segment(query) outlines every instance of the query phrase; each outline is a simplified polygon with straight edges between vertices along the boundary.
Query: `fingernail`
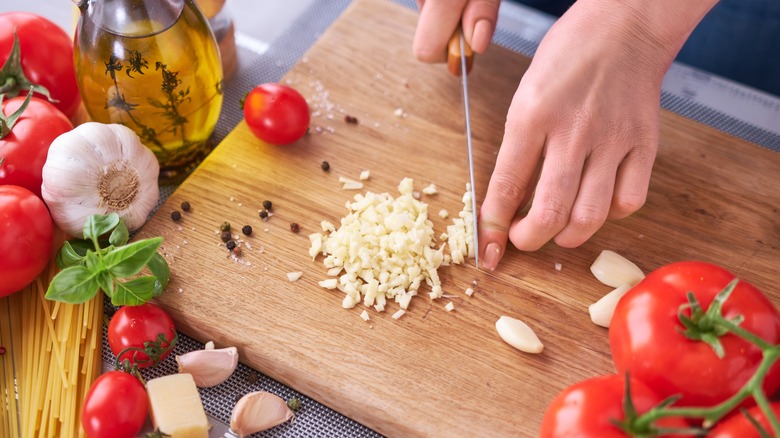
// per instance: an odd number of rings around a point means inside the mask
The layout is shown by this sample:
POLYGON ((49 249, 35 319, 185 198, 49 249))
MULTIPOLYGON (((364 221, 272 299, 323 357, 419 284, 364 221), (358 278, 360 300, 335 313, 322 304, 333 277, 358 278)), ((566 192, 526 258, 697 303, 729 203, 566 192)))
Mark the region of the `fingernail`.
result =
POLYGON ((486 19, 480 19, 475 25, 471 41, 471 45, 473 50, 479 53, 483 53, 487 48, 490 42, 493 29, 492 23, 486 19))
POLYGON ((491 271, 495 270, 500 260, 501 248, 497 243, 489 243, 486 247, 484 254, 483 261, 483 267, 491 271))

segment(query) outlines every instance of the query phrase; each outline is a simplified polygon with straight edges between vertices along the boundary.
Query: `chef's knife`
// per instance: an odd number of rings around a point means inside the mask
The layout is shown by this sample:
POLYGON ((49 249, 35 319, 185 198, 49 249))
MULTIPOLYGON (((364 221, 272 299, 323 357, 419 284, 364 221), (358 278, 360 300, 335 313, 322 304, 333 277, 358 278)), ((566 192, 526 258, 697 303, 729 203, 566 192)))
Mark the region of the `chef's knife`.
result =
POLYGON ((474 54, 471 48, 465 41, 460 25, 449 41, 447 58, 449 72, 456 76, 461 76, 462 82, 464 109, 470 180, 469 188, 471 193, 473 225, 475 265, 479 269, 479 258, 478 254, 479 250, 477 224, 477 215, 474 176, 474 169, 469 105, 468 84, 468 74, 473 63, 474 54))

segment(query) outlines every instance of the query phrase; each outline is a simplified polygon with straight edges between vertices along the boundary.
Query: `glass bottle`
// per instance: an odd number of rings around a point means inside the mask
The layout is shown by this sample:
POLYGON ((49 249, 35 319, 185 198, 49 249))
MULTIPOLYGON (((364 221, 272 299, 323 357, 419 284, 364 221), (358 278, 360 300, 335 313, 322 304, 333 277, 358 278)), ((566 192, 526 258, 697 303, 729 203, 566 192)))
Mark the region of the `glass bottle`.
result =
POLYGON ((179 183, 213 148, 209 140, 221 112, 223 72, 218 47, 207 21, 193 0, 79 0, 78 4, 81 14, 77 25, 74 43, 74 54, 80 91, 86 110, 93 121, 124 124, 136 132, 144 144, 154 152, 160 164, 160 183, 179 183))

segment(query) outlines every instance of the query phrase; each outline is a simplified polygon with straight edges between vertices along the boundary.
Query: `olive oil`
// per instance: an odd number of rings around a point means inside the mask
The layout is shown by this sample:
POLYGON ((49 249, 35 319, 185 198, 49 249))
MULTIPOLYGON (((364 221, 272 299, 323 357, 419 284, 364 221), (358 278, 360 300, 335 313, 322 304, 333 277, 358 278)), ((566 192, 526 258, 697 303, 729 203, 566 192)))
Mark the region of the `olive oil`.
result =
POLYGON ((76 35, 74 51, 81 94, 87 111, 92 120, 104 123, 121 123, 133 129, 145 145, 154 152, 161 166, 160 182, 175 182, 183 178, 210 150, 209 140, 220 114, 222 102, 222 69, 218 48, 206 20, 191 0, 93 0, 82 6, 82 13, 76 35), (116 13, 121 6, 126 10, 116 13))

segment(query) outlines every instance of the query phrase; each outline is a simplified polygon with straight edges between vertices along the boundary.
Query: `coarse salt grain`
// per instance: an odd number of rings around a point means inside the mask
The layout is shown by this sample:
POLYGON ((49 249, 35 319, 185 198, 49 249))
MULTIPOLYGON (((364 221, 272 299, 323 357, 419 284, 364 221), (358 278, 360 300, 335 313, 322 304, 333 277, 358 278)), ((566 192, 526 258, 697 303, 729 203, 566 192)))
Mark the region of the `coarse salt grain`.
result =
POLYGON ((554 266, 556 271, 561 271, 562 269, 562 264, 560 263, 555 263, 555 265, 554 266))
POLYGON ((363 310, 360 316, 364 321, 369 321, 369 315, 366 310, 363 310))
POLYGON ((474 294, 474 289, 469 287, 465 290, 465 294, 470 297, 471 296, 474 294))
POLYGON ((303 273, 300 271, 296 271, 292 272, 288 272, 287 274, 287 277, 290 282, 294 282, 301 278, 301 277, 303 273))
POLYGON ((449 312, 454 310, 454 304, 451 302, 450 302, 445 305, 445 310, 449 312))

